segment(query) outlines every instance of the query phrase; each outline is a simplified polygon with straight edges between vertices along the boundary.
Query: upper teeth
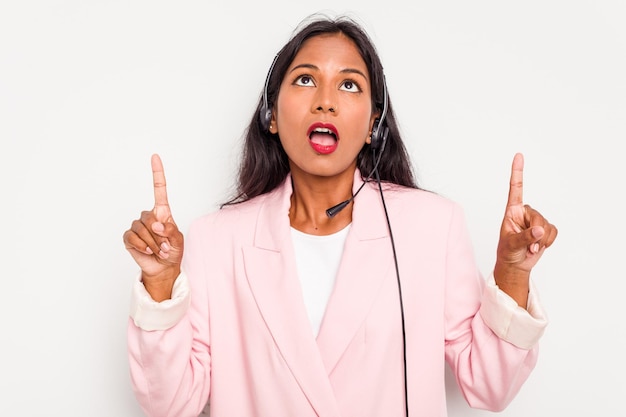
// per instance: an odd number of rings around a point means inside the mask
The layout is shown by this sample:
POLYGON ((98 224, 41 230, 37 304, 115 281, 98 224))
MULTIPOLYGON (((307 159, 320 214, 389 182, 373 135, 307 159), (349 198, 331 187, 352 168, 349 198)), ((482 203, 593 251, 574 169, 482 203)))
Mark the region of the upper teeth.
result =
POLYGON ((333 133, 330 129, 326 128, 316 128, 315 127, 314 132, 330 134, 334 134, 333 133))

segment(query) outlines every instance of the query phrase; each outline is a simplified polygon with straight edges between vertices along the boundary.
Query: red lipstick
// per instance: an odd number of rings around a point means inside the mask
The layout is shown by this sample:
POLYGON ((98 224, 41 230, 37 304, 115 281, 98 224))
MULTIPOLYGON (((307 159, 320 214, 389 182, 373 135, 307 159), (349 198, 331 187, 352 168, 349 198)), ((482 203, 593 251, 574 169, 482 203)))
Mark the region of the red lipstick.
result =
POLYGON ((317 153, 326 155, 335 151, 338 145, 339 137, 336 127, 334 125, 317 122, 310 126, 307 132, 309 139, 309 143, 311 146, 317 153))

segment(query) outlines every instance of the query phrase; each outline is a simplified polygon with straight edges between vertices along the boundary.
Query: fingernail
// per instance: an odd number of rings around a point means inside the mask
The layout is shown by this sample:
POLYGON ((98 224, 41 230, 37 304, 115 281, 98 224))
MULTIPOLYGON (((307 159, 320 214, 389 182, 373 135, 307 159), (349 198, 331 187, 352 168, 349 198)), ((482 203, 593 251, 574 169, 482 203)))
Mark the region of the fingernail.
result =
POLYGON ((539 250, 539 245, 538 243, 534 243, 532 246, 532 251, 533 253, 537 253, 539 250))
POLYGON ((544 233, 543 228, 539 227, 533 227, 531 231, 533 237, 536 238, 540 238, 542 237, 544 233))
POLYGON ((163 251, 169 251, 170 249, 170 245, 166 242, 162 242, 160 246, 163 251))
POLYGON ((159 255, 160 257, 164 258, 168 258, 169 256, 169 254, 165 252, 161 251, 160 250, 159 255))
POLYGON ((149 254, 149 255, 153 254, 153 252, 150 247, 147 247, 145 251, 145 253, 149 254))
POLYGON ((156 222, 152 224, 152 230, 157 233, 160 233, 164 231, 164 226, 163 224, 159 222, 156 222))

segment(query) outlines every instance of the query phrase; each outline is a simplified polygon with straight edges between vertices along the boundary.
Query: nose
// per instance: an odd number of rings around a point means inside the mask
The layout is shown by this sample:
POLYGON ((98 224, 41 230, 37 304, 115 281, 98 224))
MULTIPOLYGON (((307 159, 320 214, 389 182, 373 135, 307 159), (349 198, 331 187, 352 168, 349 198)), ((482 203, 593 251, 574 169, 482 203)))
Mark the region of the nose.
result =
POLYGON ((323 112, 337 113, 336 93, 332 87, 328 86, 329 87, 318 87, 317 92, 312 110, 315 112, 323 112))

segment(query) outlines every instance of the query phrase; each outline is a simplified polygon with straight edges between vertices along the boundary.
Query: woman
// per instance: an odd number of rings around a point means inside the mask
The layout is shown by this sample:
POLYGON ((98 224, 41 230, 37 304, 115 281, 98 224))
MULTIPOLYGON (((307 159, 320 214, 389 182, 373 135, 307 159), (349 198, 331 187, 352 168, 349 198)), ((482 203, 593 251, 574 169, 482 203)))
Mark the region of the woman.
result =
POLYGON ((143 271, 134 289, 128 337, 130 364, 135 393, 146 414, 153 416, 195 416, 209 400, 212 416, 446 416, 444 366, 447 361, 470 406, 500 411, 513 399, 537 361, 537 343, 547 323, 530 285, 530 271, 556 237, 557 229, 522 201, 522 155, 515 155, 509 195, 493 275, 487 283, 477 270, 461 209, 455 203, 417 188, 387 93, 380 59, 364 31, 350 19, 320 19, 309 22, 282 48, 270 70, 262 99, 247 131, 236 196, 216 212, 194 221, 185 241, 170 213, 162 164, 157 155, 153 156, 155 203, 124 235, 125 246, 143 271))

